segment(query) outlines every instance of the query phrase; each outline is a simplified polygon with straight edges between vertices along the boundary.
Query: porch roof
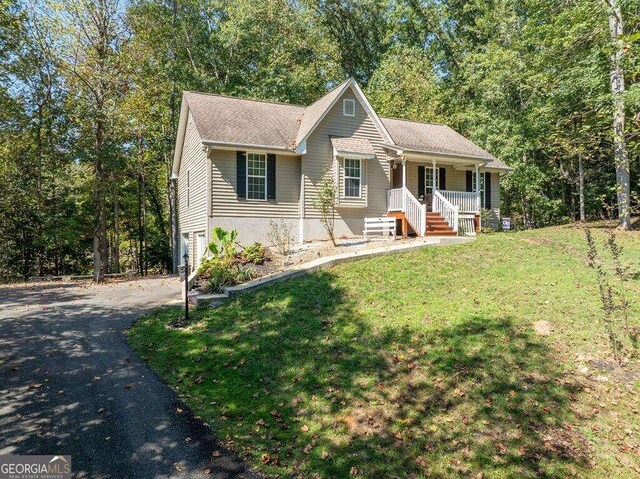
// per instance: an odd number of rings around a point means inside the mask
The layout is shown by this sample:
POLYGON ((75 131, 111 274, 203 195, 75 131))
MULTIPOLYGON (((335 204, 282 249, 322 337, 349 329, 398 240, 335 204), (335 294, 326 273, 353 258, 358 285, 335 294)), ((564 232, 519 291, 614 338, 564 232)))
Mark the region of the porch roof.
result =
POLYGON ((353 154, 357 156, 371 158, 375 157, 375 152, 369 140, 365 138, 347 137, 335 137, 330 139, 336 155, 340 156, 353 154))
POLYGON ((407 152, 412 152, 420 154, 434 154, 485 162, 484 167, 502 170, 511 170, 506 164, 496 158, 491 154, 446 125, 427 123, 391 118, 380 118, 392 137, 395 144, 389 146, 395 148, 399 148, 407 152))

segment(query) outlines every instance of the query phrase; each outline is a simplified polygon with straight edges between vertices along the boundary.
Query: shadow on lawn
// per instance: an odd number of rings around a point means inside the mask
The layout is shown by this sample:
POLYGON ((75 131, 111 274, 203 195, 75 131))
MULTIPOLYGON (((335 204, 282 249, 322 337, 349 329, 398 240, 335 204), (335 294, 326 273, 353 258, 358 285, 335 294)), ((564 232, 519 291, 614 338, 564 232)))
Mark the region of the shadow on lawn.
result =
POLYGON ((480 316, 457 321, 439 330, 395 326, 393 318, 362 318, 355 300, 342 289, 331 272, 322 272, 260 291, 254 295, 240 298, 217 310, 200 310, 203 323, 189 330, 168 332, 162 323, 146 321, 134 332, 133 342, 143 341, 142 353, 182 391, 188 390, 196 410, 209 418, 220 437, 231 436, 232 447, 261 462, 266 471, 310 477, 376 477, 457 476, 500 470, 504 476, 530 477, 563 476, 575 467, 587 466, 589 452, 587 444, 570 425, 570 403, 581 387, 563 374, 551 351, 528 331, 507 320, 480 316))

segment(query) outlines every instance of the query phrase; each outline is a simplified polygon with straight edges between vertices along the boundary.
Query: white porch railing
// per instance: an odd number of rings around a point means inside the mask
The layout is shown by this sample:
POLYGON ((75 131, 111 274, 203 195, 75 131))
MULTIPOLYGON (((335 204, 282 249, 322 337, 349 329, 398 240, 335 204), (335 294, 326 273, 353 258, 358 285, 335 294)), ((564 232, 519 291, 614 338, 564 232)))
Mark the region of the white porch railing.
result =
POLYGON ((403 211, 403 188, 397 188, 395 189, 390 189, 388 192, 388 211, 403 211))
POLYGON ((440 190, 434 189, 433 198, 432 210, 440 214, 448 223, 454 232, 458 233, 459 206, 453 204, 443 196, 440 190))
POLYGON ((476 236, 475 225, 475 221, 473 215, 462 215, 462 213, 459 217, 459 224, 458 231, 459 235, 470 236, 476 236))
POLYGON ((405 187, 388 190, 388 211, 399 211, 404 212, 406 220, 409 224, 419 236, 424 236, 426 229, 426 205, 420 203, 410 191, 405 187))
POLYGON ((480 210, 480 198, 478 194, 474 192, 469 192, 446 190, 439 193, 454 206, 459 206, 459 212, 461 213, 465 212, 478 213, 480 210))

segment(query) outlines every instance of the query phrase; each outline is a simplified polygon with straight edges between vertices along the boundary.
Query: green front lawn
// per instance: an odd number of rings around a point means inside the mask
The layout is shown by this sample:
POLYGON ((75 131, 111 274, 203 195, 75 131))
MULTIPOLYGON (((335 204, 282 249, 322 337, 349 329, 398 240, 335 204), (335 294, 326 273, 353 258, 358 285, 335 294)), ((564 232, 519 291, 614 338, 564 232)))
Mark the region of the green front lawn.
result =
MULTIPOLYGON (((622 369, 611 364, 609 344, 600 320, 601 308, 594 272, 587 268, 584 235, 578 228, 562 227, 526 232, 480 236, 475 242, 360 261, 280 284, 234 300, 219 309, 197 309, 193 326, 180 330, 168 326, 181 312, 169 308, 139 321, 128 334, 133 346, 230 448, 246 457, 258 470, 282 477, 367 478, 408 477, 630 477, 640 473, 640 366, 634 361, 622 369)), ((632 267, 628 287, 631 295, 640 296, 640 232, 620 234, 624 260, 632 267)), ((640 318, 640 301, 634 301, 632 318, 640 318)))

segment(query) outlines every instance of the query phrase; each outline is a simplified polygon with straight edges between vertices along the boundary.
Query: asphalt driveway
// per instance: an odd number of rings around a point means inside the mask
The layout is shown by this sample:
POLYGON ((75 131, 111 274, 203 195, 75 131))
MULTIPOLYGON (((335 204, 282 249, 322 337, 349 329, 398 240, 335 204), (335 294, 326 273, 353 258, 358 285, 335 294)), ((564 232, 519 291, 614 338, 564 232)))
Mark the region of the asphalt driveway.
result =
POLYGON ((85 284, 36 284, 0 289, 0 454, 70 454, 76 477, 107 478, 161 478, 176 477, 231 478, 254 477, 242 461, 225 452, 205 426, 190 414, 169 389, 129 349, 123 333, 132 321, 151 309, 180 300, 178 279, 163 277, 96 286, 85 284))

